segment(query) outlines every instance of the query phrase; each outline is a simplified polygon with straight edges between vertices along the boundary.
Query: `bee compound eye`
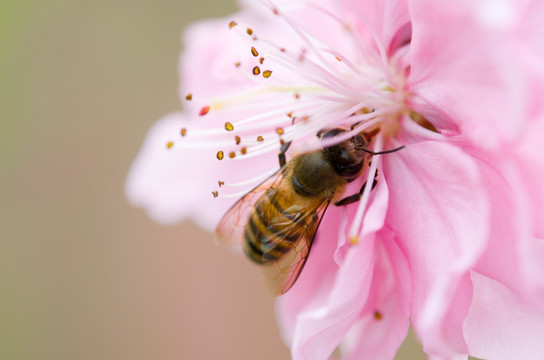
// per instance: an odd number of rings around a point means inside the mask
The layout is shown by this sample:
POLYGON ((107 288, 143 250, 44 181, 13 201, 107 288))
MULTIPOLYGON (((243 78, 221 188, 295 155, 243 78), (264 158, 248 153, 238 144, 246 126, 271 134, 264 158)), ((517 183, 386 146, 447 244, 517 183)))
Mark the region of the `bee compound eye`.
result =
POLYGON ((345 132, 345 130, 340 128, 334 128, 332 129, 326 129, 328 130, 323 129, 318 132, 320 135, 322 139, 329 138, 333 137, 341 133, 345 132))

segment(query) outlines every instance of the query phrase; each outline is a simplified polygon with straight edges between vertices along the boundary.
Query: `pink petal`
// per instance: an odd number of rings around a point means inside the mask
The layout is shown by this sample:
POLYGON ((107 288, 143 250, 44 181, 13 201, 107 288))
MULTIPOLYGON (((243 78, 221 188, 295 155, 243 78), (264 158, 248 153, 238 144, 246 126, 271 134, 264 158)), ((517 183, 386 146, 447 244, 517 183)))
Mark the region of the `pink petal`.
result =
MULTIPOLYGON (((180 76, 180 94, 183 99, 189 92, 199 98, 206 97, 216 98, 247 89, 252 83, 242 72, 251 73, 250 61, 253 57, 250 51, 251 38, 241 36, 235 32, 245 32, 248 22, 258 22, 252 16, 251 12, 246 11, 234 14, 228 18, 198 22, 187 29, 184 34, 184 50, 180 58, 179 72, 180 76), (229 21, 235 21, 240 24, 234 28, 229 29, 229 21), (238 67, 234 64, 238 62, 244 66, 238 67)), ((193 106, 194 101, 184 103, 188 106, 193 106)))
POLYGON ((344 337, 359 315, 369 292, 374 262, 374 241, 369 238, 352 248, 339 272, 331 292, 326 300, 325 306, 319 307, 312 311, 304 312, 298 316, 292 347, 293 359, 310 359, 314 360, 327 359, 344 337))
MULTIPOLYGON (((489 148, 498 146, 501 142, 510 141, 519 135, 526 123, 542 112, 543 104, 539 99, 543 89, 544 70, 538 64, 542 64, 542 57, 533 50, 533 45, 519 32, 526 27, 527 1, 511 1, 507 0, 496 2, 481 0, 475 2, 471 0, 452 1, 444 0, 415 0, 410 3, 410 12, 412 16, 413 32, 411 48, 411 71, 408 81, 408 90, 416 94, 407 101, 411 107, 439 127, 450 128, 458 127, 472 139, 476 145, 489 148)), ((533 21, 527 33, 536 30, 542 35, 542 22, 533 21)))
MULTIPOLYGON (((428 138, 441 138, 438 134, 423 130, 409 120, 403 124, 408 133, 398 140, 406 144, 406 148, 384 158, 384 172, 390 191, 390 200, 387 223, 398 235, 412 270, 414 289, 412 320, 414 327, 422 339, 425 352, 446 357, 466 351, 461 341, 461 328, 444 333, 445 318, 467 272, 475 263, 484 249, 488 233, 488 216, 487 197, 474 161, 457 147, 450 144, 442 136, 442 141, 430 140, 412 144, 409 136, 421 138, 423 132, 429 133, 428 138)), ((463 286, 463 295, 468 291, 463 286)))
POLYGON ((542 221, 542 214, 544 214, 544 188, 542 181, 544 178, 544 162, 542 156, 544 149, 543 135, 544 133, 544 118, 533 126, 527 128, 525 134, 520 140, 518 144, 512 146, 514 157, 511 161, 514 165, 509 171, 518 175, 522 183, 517 189, 525 192, 525 194, 518 194, 521 198, 526 199, 526 204, 524 204, 529 211, 529 220, 531 224, 531 232, 536 238, 544 239, 544 221, 542 221))
MULTIPOLYGON (((127 177, 125 190, 127 197, 134 205, 144 208, 152 218, 159 222, 171 224, 186 219, 191 219, 204 228, 212 231, 225 211, 235 202, 237 198, 213 198, 212 191, 219 190, 218 181, 233 182, 246 180, 267 172, 279 164, 274 154, 267 155, 243 161, 233 161, 227 157, 223 161, 216 160, 217 147, 200 148, 193 145, 188 147, 167 149, 166 144, 170 141, 182 144, 184 140, 191 141, 191 133, 202 129, 208 123, 201 121, 188 121, 183 113, 173 113, 159 120, 150 130, 139 153, 134 162, 127 177), (179 134, 183 127, 188 128, 186 137, 182 138, 179 134)), ((221 118, 210 115, 208 119, 213 123, 221 122, 221 118)))
MULTIPOLYGON (((380 185, 373 189, 369 197, 369 204, 371 204, 367 209, 364 215, 364 223, 360 235, 361 239, 370 236, 383 228, 389 199, 387 185, 384 177, 381 171, 378 171, 377 181, 380 185)), ((345 257, 351 246, 348 240, 350 235, 349 230, 356 215, 360 202, 344 207, 347 218, 352 220, 340 225, 338 246, 334 257, 336 262, 341 265, 345 257)), ((366 180, 365 174, 349 185, 343 196, 346 196, 357 193, 366 180)), ((381 161, 376 158, 375 161, 381 161)))
POLYGON ((540 196, 538 189, 541 185, 533 174, 537 173, 542 166, 536 162, 530 167, 523 166, 528 157, 517 157, 513 159, 505 154, 490 156, 475 152, 475 157, 486 186, 490 201, 490 231, 489 242, 485 251, 474 269, 484 275, 500 282, 506 286, 512 291, 522 296, 527 300, 536 295, 535 301, 544 301, 544 279, 542 275, 544 271, 544 241, 537 239, 532 234, 531 218, 537 218, 541 213, 532 214, 531 203, 540 196))
POLYGON ((342 0, 341 3, 348 13, 351 13, 356 29, 360 32, 364 39, 372 36, 370 32, 374 34, 375 38, 371 43, 376 47, 378 43, 379 45, 387 55, 392 55, 398 47, 406 41, 410 40, 411 31, 409 25, 410 21, 408 9, 408 4, 406 0, 388 0, 382 1, 376 0, 360 1, 342 0))
POLYGON ((464 332, 471 355, 480 358, 499 360, 522 359, 533 359, 540 358, 544 352, 544 307, 542 303, 534 306, 525 303, 515 294, 500 283, 475 272, 471 276, 474 287, 474 295, 472 304, 464 324, 464 332))
POLYGON ((517 286, 518 291, 526 300, 543 303, 544 299, 544 254, 544 238, 541 233, 542 223, 540 209, 543 203, 541 177, 537 181, 536 177, 544 174, 542 170, 543 164, 539 162, 533 162, 527 157, 522 158, 518 156, 503 162, 504 176, 508 178, 515 205, 509 210, 515 213, 510 216, 516 227, 516 232, 511 240, 510 245, 512 252, 517 258, 517 268, 510 267, 513 272, 518 273, 517 286), (534 165, 529 169, 528 164, 534 165))
MULTIPOLYGON (((268 52, 276 52, 282 47, 296 62, 300 54, 315 58, 315 53, 312 48, 326 44, 330 46, 331 51, 347 56, 354 52, 351 39, 345 33, 344 25, 325 13, 331 9, 331 4, 320 4, 324 12, 310 5, 294 7, 289 3, 276 4, 281 11, 281 15, 274 14, 272 8, 260 3, 251 2, 245 5, 243 10, 226 18, 200 22, 188 28, 184 35, 185 49, 180 59, 180 92, 183 98, 189 92, 199 97, 224 98, 246 91, 253 91, 263 84, 256 81, 261 79, 252 75, 252 68, 259 64, 258 60, 261 56, 265 58, 262 68, 274 69, 274 77, 283 78, 281 72, 286 67, 272 57, 267 58, 268 52), (250 51, 253 45, 260 55, 255 58, 250 51), (229 24, 232 20, 237 24, 229 30, 229 24), (306 31, 305 39, 300 36, 300 30, 306 31), (309 38, 319 38, 319 44, 309 38), (252 31, 252 35, 246 34, 249 27, 252 31), (238 68, 234 63, 241 63, 238 68)), ((286 75, 291 83, 297 83, 297 77, 290 69, 286 75)), ((338 67, 338 62, 332 53, 327 59, 338 67)), ((192 102, 188 102, 186 106, 194 106, 192 102)))
POLYGON ((409 266, 392 233, 384 228, 379 234, 379 238, 377 242, 376 261, 369 298, 361 314, 360 318, 347 335, 342 348, 342 353, 347 352, 346 359, 392 359, 406 336, 410 323, 409 319, 411 306, 411 276, 409 266))

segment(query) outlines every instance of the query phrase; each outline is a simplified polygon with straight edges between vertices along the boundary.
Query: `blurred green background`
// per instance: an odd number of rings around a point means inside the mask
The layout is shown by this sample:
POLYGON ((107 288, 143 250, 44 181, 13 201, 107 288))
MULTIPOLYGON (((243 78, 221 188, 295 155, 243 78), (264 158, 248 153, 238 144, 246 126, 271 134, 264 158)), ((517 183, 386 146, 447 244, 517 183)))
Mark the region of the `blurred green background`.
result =
MULTIPOLYGON (((132 208, 124 198, 124 178, 147 130, 156 119, 180 108, 177 91, 177 67, 181 31, 190 22, 201 18, 224 16, 236 10, 230 1, 210 0, 197 1, 169 0, 144 1, 102 0, 0 0, 0 359, 289 359, 288 350, 280 339, 273 315, 273 300, 267 296, 258 274, 244 259, 214 246, 211 236, 188 223, 170 227, 155 224, 139 209, 132 208)), ((399 354, 398 359, 423 358, 411 335, 399 354)))

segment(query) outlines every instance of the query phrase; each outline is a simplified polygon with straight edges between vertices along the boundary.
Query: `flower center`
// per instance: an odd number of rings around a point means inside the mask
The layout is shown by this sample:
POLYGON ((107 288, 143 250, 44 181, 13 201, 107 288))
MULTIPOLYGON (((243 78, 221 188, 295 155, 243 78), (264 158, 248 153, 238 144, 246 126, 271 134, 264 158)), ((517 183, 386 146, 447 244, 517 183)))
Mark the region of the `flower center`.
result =
MULTIPOLYGON (((278 45, 276 39, 257 32, 250 27, 245 28, 233 21, 227 25, 234 36, 240 36, 247 45, 246 49, 232 65, 232 69, 239 72, 241 77, 246 80, 245 91, 239 91, 231 96, 217 99, 203 99, 190 93, 185 100, 200 103, 198 115, 210 120, 211 127, 194 130, 181 129, 182 140, 168 142, 168 148, 197 146, 201 148, 213 148, 217 160, 246 159, 272 152, 277 153, 292 144, 293 153, 311 152, 339 144, 361 133, 371 134, 367 151, 377 153, 387 150, 388 140, 395 137, 400 128, 399 119, 404 115, 408 115, 417 123, 427 128, 437 130, 421 116, 410 111, 405 104, 406 95, 404 91, 406 66, 404 62, 410 40, 402 38, 397 49, 392 55, 385 53, 384 47, 370 30, 373 39, 363 41, 349 22, 334 15, 314 4, 306 5, 331 18, 338 28, 339 36, 349 38, 356 50, 345 54, 316 40, 286 11, 271 7, 272 12, 282 20, 292 32, 288 44, 278 45), (318 135, 325 130, 339 127, 346 130, 322 140, 318 135), (217 118, 224 119, 220 126, 215 122, 217 118)), ((270 164, 270 170, 251 179, 235 182, 219 180, 219 189, 212 192, 214 197, 239 197, 278 169, 277 164, 270 164), (242 191, 228 191, 234 188, 242 191)), ((362 196, 356 216, 349 232, 351 241, 356 242, 369 198, 371 186, 367 186, 362 196)), ((372 158, 367 172, 362 175, 371 185, 378 171, 379 157, 372 158)))

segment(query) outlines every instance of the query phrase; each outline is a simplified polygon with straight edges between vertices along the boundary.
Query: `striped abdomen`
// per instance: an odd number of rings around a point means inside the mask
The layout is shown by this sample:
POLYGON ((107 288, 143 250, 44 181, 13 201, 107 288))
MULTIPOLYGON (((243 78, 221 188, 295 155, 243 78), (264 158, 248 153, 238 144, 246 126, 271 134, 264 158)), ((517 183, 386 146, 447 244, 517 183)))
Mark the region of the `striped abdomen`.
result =
POLYGON ((277 189, 271 188, 264 193, 256 203, 251 213, 250 218, 245 229, 245 234, 244 251, 251 260, 259 264, 267 264, 279 260, 282 256, 295 248, 297 242, 305 237, 308 225, 315 221, 312 216, 302 213, 300 207, 294 205, 290 195, 277 189))

